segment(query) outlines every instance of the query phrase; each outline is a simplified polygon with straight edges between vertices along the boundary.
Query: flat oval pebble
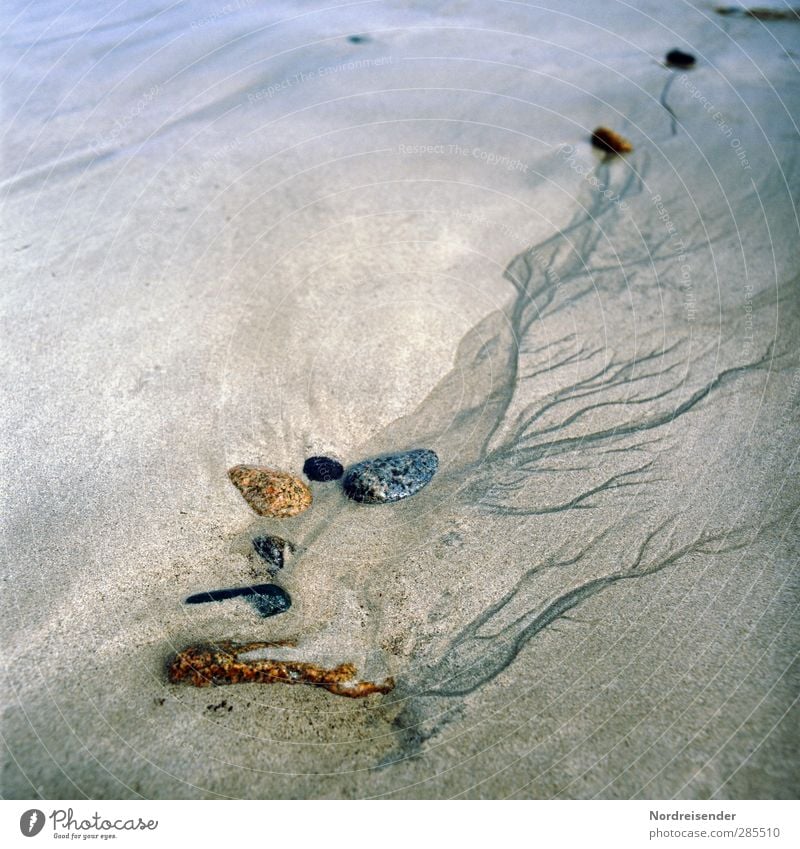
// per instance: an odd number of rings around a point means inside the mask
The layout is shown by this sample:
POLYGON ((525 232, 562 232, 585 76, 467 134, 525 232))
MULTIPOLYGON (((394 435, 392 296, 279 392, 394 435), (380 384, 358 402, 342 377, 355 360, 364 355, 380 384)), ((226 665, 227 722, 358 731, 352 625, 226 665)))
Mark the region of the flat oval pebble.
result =
POLYGON ((320 482, 326 482, 339 479, 343 476, 344 469, 341 463, 334 459, 324 456, 314 456, 308 458, 305 462, 303 468, 303 472, 310 480, 320 482))
POLYGON ((250 507, 259 515, 277 518, 284 518, 294 516, 306 510, 312 502, 312 493, 305 483, 289 473, 258 466, 238 465, 229 470, 228 474, 231 481, 240 491, 250 507))
POLYGON ((255 551, 267 564, 269 573, 273 575, 282 569, 284 565, 285 554, 287 549, 291 552, 294 548, 291 543, 280 537, 268 535, 253 538, 252 543, 255 551))
POLYGON ((389 503, 403 499, 415 494, 431 480, 438 468, 438 457, 434 451, 426 449, 416 449, 409 451, 385 455, 361 462, 353 466, 348 470, 343 482, 344 492, 353 500, 363 503, 389 503))
POLYGON ((288 610, 291 606, 291 599, 288 593, 282 588, 274 584, 260 586, 257 593, 250 597, 251 604, 261 616, 265 618, 280 614, 288 610))
POLYGON ((200 604, 210 602, 218 602, 233 598, 247 598, 262 617, 273 616, 286 611, 291 607, 291 599, 288 593, 278 585, 272 584, 260 584, 256 585, 215 590, 194 594, 186 599, 187 604, 200 604))

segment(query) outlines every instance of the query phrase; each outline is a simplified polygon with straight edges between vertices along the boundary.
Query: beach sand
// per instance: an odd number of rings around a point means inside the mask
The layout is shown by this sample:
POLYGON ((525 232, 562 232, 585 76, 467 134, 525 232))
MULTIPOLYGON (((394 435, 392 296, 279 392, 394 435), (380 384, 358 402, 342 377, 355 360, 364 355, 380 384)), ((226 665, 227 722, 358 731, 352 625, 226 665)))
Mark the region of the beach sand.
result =
POLYGON ((716 15, 712 3, 555 2, 548 4, 391 2, 355 5, 222 3, 13 6, 6 12, 3 163, 4 555, 2 795, 7 798, 794 798, 797 794, 797 460, 800 387, 798 287, 798 23, 716 15), (300 475, 306 456, 328 453, 346 464, 409 447, 434 449, 441 467, 427 488, 395 505, 357 505, 334 483, 314 483, 312 508, 287 520, 258 518, 227 479, 230 466, 256 463, 300 475), (325 665, 354 663, 362 680, 395 679, 392 693, 351 700, 308 686, 249 684, 203 688, 168 683, 166 665, 179 649, 216 640, 296 642, 282 656, 325 665), (262 620, 244 600, 186 606, 190 594, 252 582, 260 570, 250 539, 266 530, 296 545, 279 580, 294 600, 288 613, 262 620), (588 140, 601 124, 631 140, 633 153, 606 159, 588 140), (686 73, 665 67, 664 54, 677 46, 698 57, 686 73))

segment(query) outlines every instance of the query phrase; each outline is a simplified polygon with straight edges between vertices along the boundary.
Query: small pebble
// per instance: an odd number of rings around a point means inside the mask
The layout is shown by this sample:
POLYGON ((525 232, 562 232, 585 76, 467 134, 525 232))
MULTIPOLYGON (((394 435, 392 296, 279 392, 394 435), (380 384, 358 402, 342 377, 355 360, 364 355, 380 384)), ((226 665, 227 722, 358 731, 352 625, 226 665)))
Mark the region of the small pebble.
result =
POLYGON ((298 478, 288 473, 263 467, 244 465, 237 465, 229 470, 228 474, 231 481, 240 491, 250 507, 259 515, 277 518, 284 518, 294 516, 306 510, 312 502, 312 494, 309 488, 298 478))
POLYGON ((339 479, 343 476, 344 469, 341 463, 334 459, 323 456, 311 456, 305 462, 303 468, 303 472, 310 480, 320 482, 326 482, 339 479))
POLYGON ((293 545, 281 537, 273 536, 261 536, 253 539, 252 542, 255 552, 268 564, 268 572, 272 575, 274 575, 283 568, 286 550, 293 551, 294 549, 293 545))
POLYGON ((681 69, 687 69, 693 67, 696 61, 694 56, 678 49, 675 49, 668 52, 665 57, 667 65, 673 67, 681 69))
POLYGON ((258 593, 250 597, 250 601, 252 605, 261 616, 265 618, 280 614, 288 610, 291 606, 291 599, 288 593, 282 588, 273 584, 261 585, 258 593))
POLYGON ((608 153, 615 154, 620 154, 632 152, 633 148, 632 144, 626 139, 617 133, 605 127, 599 127, 592 133, 591 142, 593 146, 608 153))
POLYGON ((348 37, 348 41, 354 44, 359 44, 364 43, 370 41, 369 37, 364 35, 352 35, 348 37))
POLYGON ((410 451, 386 455, 361 462, 351 467, 344 478, 343 485, 345 493, 353 500, 364 503, 386 503, 398 501, 416 493, 430 481, 438 469, 438 458, 435 452, 425 449, 416 449, 410 451))

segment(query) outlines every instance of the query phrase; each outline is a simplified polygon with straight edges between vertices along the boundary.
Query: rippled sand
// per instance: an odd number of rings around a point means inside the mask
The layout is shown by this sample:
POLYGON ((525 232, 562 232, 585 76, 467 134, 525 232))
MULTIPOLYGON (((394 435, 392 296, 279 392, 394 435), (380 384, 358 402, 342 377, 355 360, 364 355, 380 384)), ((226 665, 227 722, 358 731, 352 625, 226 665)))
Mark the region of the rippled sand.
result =
POLYGON ((558 2, 550 9, 476 3, 398 3, 317 11, 315 3, 138 5, 135 16, 99 3, 69 10, 44 2, 11 21, 5 58, 3 170, 5 408, 3 498, 6 561, 3 797, 244 797, 795 797, 798 793, 795 658, 798 370, 797 218, 797 22, 715 15, 710 4, 558 2), (257 518, 227 479, 230 466, 255 463, 300 474, 305 457, 330 453, 348 465, 381 452, 435 449, 440 471, 417 496, 389 505, 354 504, 336 484, 314 484, 311 509, 285 520, 257 518), (393 692, 352 701, 312 687, 256 684, 209 688, 169 684, 165 668, 177 650, 211 640, 294 643, 274 651, 275 661, 355 666, 363 680, 395 679, 393 692), (294 599, 290 612, 263 620, 244 599, 186 606, 187 595, 252 582, 259 564, 250 540, 265 531, 296 546, 279 578, 294 599), (588 141, 601 124, 631 140, 633 153, 606 159, 588 141), (692 51, 698 64, 686 73, 663 66, 672 47, 692 51))

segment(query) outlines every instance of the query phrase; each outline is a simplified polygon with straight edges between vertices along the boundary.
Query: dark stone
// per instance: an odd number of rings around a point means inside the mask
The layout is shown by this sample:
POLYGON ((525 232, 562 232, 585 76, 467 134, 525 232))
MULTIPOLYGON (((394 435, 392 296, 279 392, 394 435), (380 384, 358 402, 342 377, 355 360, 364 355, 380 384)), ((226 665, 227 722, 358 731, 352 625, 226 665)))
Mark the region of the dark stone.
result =
POLYGON ((350 43, 357 44, 365 43, 370 41, 370 37, 363 35, 352 35, 347 38, 350 43))
POLYGON ((196 604, 217 601, 221 601, 237 597, 246 597, 267 592, 275 585, 269 584, 260 584, 256 585, 242 587, 221 589, 194 594, 186 599, 186 604, 196 604))
POLYGON ((670 50, 666 55, 666 62, 669 66, 682 69, 687 69, 693 67, 696 61, 694 56, 678 49, 670 50))
POLYGON ((251 541, 256 552, 268 565, 268 572, 272 575, 274 575, 283 568, 285 555, 287 548, 289 552, 294 550, 293 545, 282 538, 275 536, 258 536, 251 541))
POLYGON ((343 476, 344 469, 341 463, 334 459, 323 456, 312 456, 305 461, 303 468, 303 472, 310 480, 320 482, 326 482, 339 479, 343 476))
POLYGON ((251 586, 216 590, 192 595, 186 599, 186 604, 195 604, 216 601, 221 601, 232 598, 241 597, 248 598, 262 617, 267 617, 279 614, 289 609, 291 605, 291 599, 288 593, 282 588, 274 584, 260 584, 251 586))
POLYGON ((288 610, 291 606, 291 599, 288 593, 282 588, 273 584, 260 586, 259 593, 251 597, 251 602, 253 606, 260 615, 265 618, 280 614, 288 610))
POLYGON ((398 501, 416 493, 430 481, 438 469, 438 458, 435 452, 425 449, 416 449, 410 451, 386 455, 361 462, 353 466, 348 470, 343 482, 344 492, 353 500, 364 503, 386 503, 398 501))

